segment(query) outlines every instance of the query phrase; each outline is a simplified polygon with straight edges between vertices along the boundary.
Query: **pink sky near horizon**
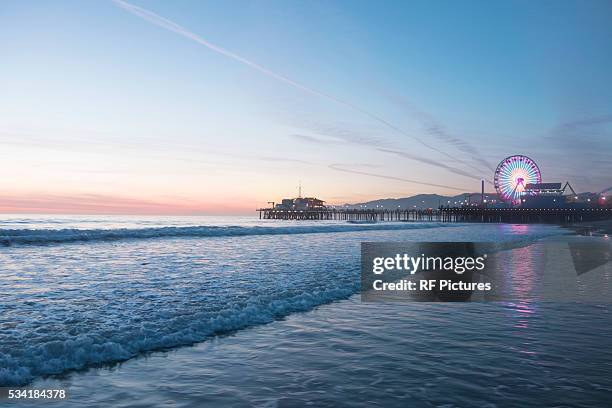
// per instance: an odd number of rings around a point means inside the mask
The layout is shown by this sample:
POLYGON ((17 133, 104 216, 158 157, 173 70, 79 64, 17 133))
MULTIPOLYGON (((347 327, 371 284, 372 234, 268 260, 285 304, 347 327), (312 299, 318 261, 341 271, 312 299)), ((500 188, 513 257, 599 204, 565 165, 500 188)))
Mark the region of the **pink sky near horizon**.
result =
POLYGON ((182 201, 176 200, 150 200, 92 194, 70 195, 38 194, 30 195, 0 195, 0 213, 13 214, 55 214, 74 215, 78 214, 89 215, 182 215, 238 215, 253 214, 257 203, 248 201, 237 205, 233 205, 226 203, 182 201))

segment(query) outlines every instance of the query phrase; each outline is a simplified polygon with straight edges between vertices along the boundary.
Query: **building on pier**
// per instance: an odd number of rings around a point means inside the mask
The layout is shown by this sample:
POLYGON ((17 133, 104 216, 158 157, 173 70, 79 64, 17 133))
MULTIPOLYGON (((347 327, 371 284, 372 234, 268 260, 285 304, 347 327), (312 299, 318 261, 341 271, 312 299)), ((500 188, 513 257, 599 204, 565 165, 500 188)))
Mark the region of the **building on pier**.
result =
POLYGON ((319 199, 314 197, 298 197, 296 198, 282 199, 281 203, 275 205, 275 209, 280 210, 319 210, 326 209, 326 206, 324 205, 325 201, 319 199))
POLYGON ((521 208, 561 208, 581 206, 581 203, 577 202, 578 197, 568 181, 562 188, 562 183, 535 183, 527 184, 523 193, 522 192, 521 208), (570 196, 564 195, 568 187, 573 194, 570 196))

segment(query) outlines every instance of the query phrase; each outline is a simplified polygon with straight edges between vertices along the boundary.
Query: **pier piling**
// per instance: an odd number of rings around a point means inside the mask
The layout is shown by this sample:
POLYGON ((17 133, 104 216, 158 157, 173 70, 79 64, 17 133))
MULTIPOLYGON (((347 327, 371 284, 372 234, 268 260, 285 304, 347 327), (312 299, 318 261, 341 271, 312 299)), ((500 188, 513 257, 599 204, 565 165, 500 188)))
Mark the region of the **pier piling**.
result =
POLYGON ((612 208, 497 208, 465 207, 442 207, 438 209, 338 209, 289 210, 270 208, 262 208, 258 209, 260 219, 292 220, 329 220, 352 221, 370 221, 374 222, 385 221, 428 221, 449 223, 453 222, 506 223, 543 223, 566 224, 612 218, 612 208))

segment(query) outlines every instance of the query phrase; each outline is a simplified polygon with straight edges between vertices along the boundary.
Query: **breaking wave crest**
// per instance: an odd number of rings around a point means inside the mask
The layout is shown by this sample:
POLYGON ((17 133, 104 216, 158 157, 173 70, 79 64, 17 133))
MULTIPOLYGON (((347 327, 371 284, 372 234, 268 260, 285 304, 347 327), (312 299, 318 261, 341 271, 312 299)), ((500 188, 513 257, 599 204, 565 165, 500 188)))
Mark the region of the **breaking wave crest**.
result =
POLYGON ((191 316, 187 319, 178 316, 165 320, 160 316, 150 316, 154 322, 160 319, 163 324, 148 323, 121 330, 92 330, 73 336, 54 336, 45 341, 28 344, 15 355, 0 353, 0 385, 24 385, 39 377, 123 361, 149 351, 168 349, 200 342, 212 336, 245 328, 250 326, 267 323, 295 312, 303 312, 325 303, 347 298, 358 290, 359 284, 355 284, 306 293, 300 293, 290 297, 273 299, 253 299, 242 305, 233 305, 218 311, 202 311, 191 316))
POLYGON ((405 230, 443 227, 449 224, 433 223, 403 223, 366 225, 352 224, 346 224, 295 226, 199 226, 173 227, 137 228, 102 229, 0 229, 0 245, 6 246, 21 245, 46 245, 78 242, 111 241, 129 239, 173 238, 188 237, 215 237, 238 236, 296 234, 345 232, 375 230, 405 230))

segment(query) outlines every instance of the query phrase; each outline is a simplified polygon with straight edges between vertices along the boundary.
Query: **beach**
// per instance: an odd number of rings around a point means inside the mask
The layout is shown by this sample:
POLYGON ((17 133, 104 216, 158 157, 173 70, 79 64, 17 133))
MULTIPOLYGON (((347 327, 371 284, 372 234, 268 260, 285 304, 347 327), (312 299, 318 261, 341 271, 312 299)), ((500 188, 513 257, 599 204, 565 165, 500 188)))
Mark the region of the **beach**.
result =
MULTIPOLYGON (((53 406, 200 406, 205 404, 236 406, 372 406, 496 406, 502 400, 505 406, 577 405, 598 407, 612 391, 608 380, 612 357, 606 341, 612 333, 612 318, 607 302, 543 302, 528 296, 528 289, 541 283, 531 272, 536 259, 543 259, 545 240, 573 239, 564 228, 544 225, 401 223, 350 225, 335 223, 269 223, 228 217, 221 219, 117 219, 13 220, 2 225, 3 239, 22 240, 0 249, 2 255, 1 304, 0 379, 3 385, 24 385, 38 388, 61 387, 69 390, 69 400, 48 403, 53 406), (509 246, 502 252, 510 279, 519 283, 515 302, 433 303, 363 303, 359 296, 359 248, 362 241, 487 241, 509 246), (17 222, 28 225, 15 233, 17 222), (40 243, 44 235, 50 242, 40 243)), ((555 268, 567 276, 572 271, 566 253, 555 268)), ((609 279, 610 267, 600 270, 609 279)))
POLYGON ((149 354, 121 364, 68 375, 64 378, 35 382, 36 387, 69 387, 71 399, 57 406, 157 406, 178 407, 201 406, 407 406, 497 406, 536 407, 545 404, 551 406, 601 406, 611 391, 608 376, 612 353, 604 344, 606 336, 612 335, 610 310, 607 306, 537 305, 531 304, 483 305, 411 304, 362 304, 357 296, 271 323, 217 337, 191 347, 149 354))
POLYGON ((597 221, 591 221, 578 223, 571 225, 567 227, 578 234, 585 235, 612 235, 612 220, 599 220, 597 221))

